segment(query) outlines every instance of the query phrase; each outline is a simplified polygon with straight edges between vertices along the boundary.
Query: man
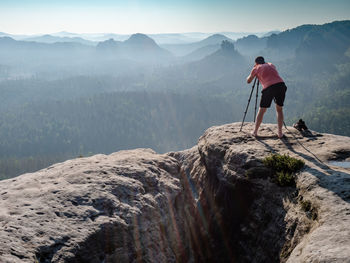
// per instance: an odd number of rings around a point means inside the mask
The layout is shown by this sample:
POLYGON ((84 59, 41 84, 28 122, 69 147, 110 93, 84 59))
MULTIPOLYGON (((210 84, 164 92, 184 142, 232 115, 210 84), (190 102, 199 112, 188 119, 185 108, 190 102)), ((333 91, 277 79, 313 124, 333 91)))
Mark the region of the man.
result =
POLYGON ((283 116, 283 105, 287 88, 283 80, 279 75, 274 65, 270 63, 266 63, 263 57, 260 56, 255 59, 255 65, 252 70, 250 74, 247 78, 247 83, 251 83, 251 82, 256 76, 263 87, 259 110, 257 116, 255 124, 255 128, 251 135, 258 136, 258 131, 263 119, 263 117, 266 111, 271 105, 273 98, 276 105, 277 120, 278 128, 278 137, 281 138, 284 136, 282 130, 284 117, 283 116))

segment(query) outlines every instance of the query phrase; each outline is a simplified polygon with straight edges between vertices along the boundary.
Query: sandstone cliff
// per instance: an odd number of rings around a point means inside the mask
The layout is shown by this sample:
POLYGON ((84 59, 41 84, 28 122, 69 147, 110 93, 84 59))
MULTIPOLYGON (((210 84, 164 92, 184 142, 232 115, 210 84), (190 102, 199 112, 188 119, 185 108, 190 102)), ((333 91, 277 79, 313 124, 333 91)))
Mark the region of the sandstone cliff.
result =
POLYGON ((287 139, 278 140, 274 125, 263 125, 262 136, 256 140, 249 135, 252 126, 248 123, 240 133, 238 123, 209 128, 192 149, 160 155, 148 149, 139 149, 77 159, 54 165, 41 171, 0 182, 0 262, 350 262, 350 170, 327 165, 328 160, 343 160, 350 157, 350 138, 313 132, 304 136, 291 127, 286 133, 287 139), (260 160, 271 153, 285 153, 305 161, 307 166, 297 175, 296 187, 280 187, 274 183, 268 170, 262 164, 260 160))

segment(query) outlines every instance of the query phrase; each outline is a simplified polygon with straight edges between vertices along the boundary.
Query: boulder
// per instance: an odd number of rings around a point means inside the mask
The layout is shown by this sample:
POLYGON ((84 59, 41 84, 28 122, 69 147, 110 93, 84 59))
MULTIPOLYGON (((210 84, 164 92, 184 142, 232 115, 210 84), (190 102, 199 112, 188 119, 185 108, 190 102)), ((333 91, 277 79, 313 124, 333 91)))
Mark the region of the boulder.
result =
POLYGON ((139 149, 130 151, 123 151, 109 155, 98 155, 66 161, 35 173, 27 174, 1 182, 0 200, 1 204, 0 221, 0 262, 129 262, 142 260, 159 262, 176 261, 182 243, 177 238, 180 230, 177 228, 179 219, 172 209, 177 197, 181 191, 180 177, 179 173, 180 169, 178 162, 167 155, 159 155, 149 149, 139 149))
POLYGON ((159 154, 149 149, 139 149, 70 160, 36 172, 0 182, 0 262, 226 262, 347 262, 350 257, 350 169, 329 165, 328 160, 347 160, 350 156, 350 141, 348 137, 317 133, 312 131, 306 134, 289 127, 285 130, 286 138, 278 139, 275 125, 263 124, 258 139, 249 135, 254 125, 248 122, 240 132, 240 122, 210 128, 200 137, 197 145, 188 150, 159 154), (296 174, 296 185, 292 187, 281 187, 275 183, 271 171, 263 166, 262 159, 273 153, 286 154, 304 161, 306 166, 296 174))

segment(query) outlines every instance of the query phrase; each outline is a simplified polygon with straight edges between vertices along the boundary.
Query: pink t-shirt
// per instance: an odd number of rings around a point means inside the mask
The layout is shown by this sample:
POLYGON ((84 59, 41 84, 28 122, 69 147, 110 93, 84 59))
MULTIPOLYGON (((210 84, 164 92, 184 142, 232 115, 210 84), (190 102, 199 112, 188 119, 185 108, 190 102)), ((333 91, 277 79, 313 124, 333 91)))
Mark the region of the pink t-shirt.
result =
POLYGON ((279 75, 274 65, 270 63, 266 63, 264 64, 259 64, 255 65, 251 73, 251 76, 256 77, 258 78, 263 87, 263 89, 265 89, 270 86, 277 83, 284 82, 282 78, 279 75))

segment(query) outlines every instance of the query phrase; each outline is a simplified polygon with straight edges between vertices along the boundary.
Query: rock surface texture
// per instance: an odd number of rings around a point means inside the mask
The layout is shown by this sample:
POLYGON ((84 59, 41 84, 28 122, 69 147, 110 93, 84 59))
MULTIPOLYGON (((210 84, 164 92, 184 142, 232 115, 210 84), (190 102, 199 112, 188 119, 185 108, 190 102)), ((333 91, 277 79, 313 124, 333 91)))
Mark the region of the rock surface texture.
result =
POLYGON ((258 138, 251 137, 252 124, 246 124, 240 133, 240 122, 209 128, 198 141, 198 145, 188 150, 160 155, 148 149, 139 149, 70 160, 33 173, 0 182, 0 262, 214 262, 350 262, 350 169, 327 165, 328 160, 350 160, 350 138, 313 132, 303 134, 290 127, 285 131, 286 137, 280 141, 275 133, 276 125, 264 124, 258 138), (296 187, 280 187, 273 180, 270 170, 264 167, 261 160, 272 153, 286 154, 305 161, 306 165, 296 176, 296 187))

